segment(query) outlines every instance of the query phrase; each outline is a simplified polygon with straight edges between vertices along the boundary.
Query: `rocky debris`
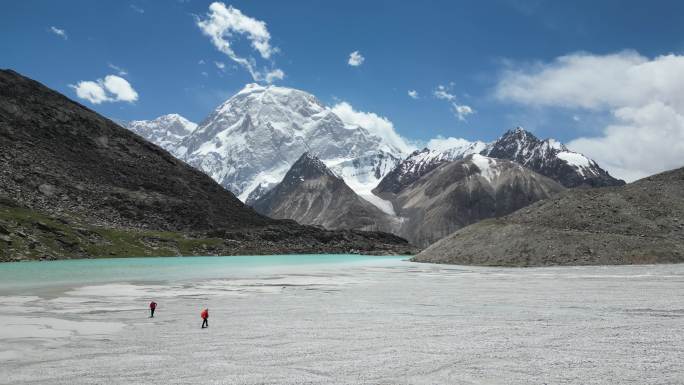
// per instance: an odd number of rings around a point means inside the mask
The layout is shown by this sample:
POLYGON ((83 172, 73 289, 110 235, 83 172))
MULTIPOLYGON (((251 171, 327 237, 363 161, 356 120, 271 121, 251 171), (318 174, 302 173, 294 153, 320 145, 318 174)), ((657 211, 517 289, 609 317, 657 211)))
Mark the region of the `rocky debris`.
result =
POLYGON ((415 257, 414 261, 440 263, 518 266, 626 264, 651 263, 684 263, 684 226, 680 223, 684 215, 684 200, 681 195, 684 190, 684 167, 646 178, 624 186, 590 189, 572 189, 501 218, 486 220, 464 228, 432 245, 415 257))
POLYGON ((419 251, 405 240, 391 234, 351 230, 341 231, 332 231, 313 226, 302 226, 293 221, 273 221, 267 226, 242 229, 217 229, 205 231, 165 232, 147 230, 97 227, 76 221, 65 224, 59 218, 47 216, 25 208, 11 208, 0 202, 0 225, 7 232, 0 234, 0 262, 34 259, 59 259, 138 256, 246 255, 310 253, 345 253, 354 252, 366 254, 394 254, 413 255, 419 251))

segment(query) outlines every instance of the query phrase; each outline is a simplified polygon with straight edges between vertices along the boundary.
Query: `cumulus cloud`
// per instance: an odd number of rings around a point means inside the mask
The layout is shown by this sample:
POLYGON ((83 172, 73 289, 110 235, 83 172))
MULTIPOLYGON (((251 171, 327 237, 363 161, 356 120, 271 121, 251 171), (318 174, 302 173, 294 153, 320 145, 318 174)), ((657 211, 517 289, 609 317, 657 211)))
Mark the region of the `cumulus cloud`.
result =
POLYGON ((348 64, 348 65, 353 66, 359 66, 363 64, 365 60, 365 59, 361 54, 359 51, 354 51, 349 55, 348 64))
POLYGON ((419 98, 418 93, 416 90, 409 90, 407 95, 413 99, 417 99, 419 98))
POLYGON ((348 102, 341 102, 332 107, 332 111, 346 124, 363 127, 372 134, 381 138, 389 145, 394 147, 405 154, 415 150, 415 146, 411 144, 404 138, 397 133, 392 122, 388 119, 371 112, 356 111, 348 102))
POLYGON ((510 68, 504 72, 494 93, 499 99, 539 108, 549 107, 581 110, 586 113, 609 113, 613 119, 598 136, 577 138, 567 144, 573 150, 584 153, 597 161, 615 176, 631 181, 661 171, 684 166, 684 60, 684 56, 672 54, 649 58, 631 50, 607 55, 595 55, 587 53, 576 53, 560 57, 549 63, 538 63, 526 68, 510 68))
POLYGON ((256 60, 251 57, 244 57, 237 54, 232 47, 232 41, 237 34, 243 36, 249 41, 252 48, 259 53, 262 59, 268 60, 278 49, 270 44, 270 35, 265 22, 255 19, 244 14, 238 9, 219 2, 214 2, 209 7, 209 12, 204 20, 197 18, 197 25, 204 34, 209 37, 216 48, 247 70, 255 81, 265 81, 269 82, 276 79, 281 79, 285 75, 281 69, 261 70, 257 68, 256 60), (273 73, 283 74, 281 77, 273 76, 273 73))
POLYGON ((79 98, 87 100, 94 104, 99 104, 106 101, 110 101, 104 88, 99 82, 91 81, 81 81, 74 85, 69 85, 76 90, 76 93, 79 98))
POLYGON ((466 117, 475 113, 475 110, 471 107, 467 105, 463 104, 458 104, 456 101, 456 96, 452 94, 449 87, 442 85, 438 85, 433 92, 433 96, 438 99, 448 101, 450 104, 453 112, 457 118, 461 121, 466 121, 466 117))
POLYGON ((50 28, 50 32, 54 33, 56 35, 61 37, 65 40, 69 39, 68 38, 68 36, 65 30, 63 29, 58 28, 54 26, 51 26, 50 28))
POLYGON ((216 61, 214 62, 217 68, 222 71, 225 70, 225 63, 216 61))
POLYGON ((74 88, 78 97, 89 101, 94 104, 99 104, 105 102, 115 102, 122 101, 131 103, 138 100, 138 94, 133 88, 127 80, 115 75, 108 75, 103 79, 99 79, 95 81, 81 81, 74 85, 69 86, 74 88))

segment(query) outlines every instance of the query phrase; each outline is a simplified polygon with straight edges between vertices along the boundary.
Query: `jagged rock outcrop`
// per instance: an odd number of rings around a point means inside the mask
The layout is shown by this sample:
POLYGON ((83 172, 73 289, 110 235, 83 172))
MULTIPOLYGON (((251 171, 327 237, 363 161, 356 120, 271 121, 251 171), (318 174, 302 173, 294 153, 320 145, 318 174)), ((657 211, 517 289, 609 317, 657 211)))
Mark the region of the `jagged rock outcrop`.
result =
POLYGON ((490 145, 482 154, 491 157, 512 160, 530 169, 557 181, 566 187, 600 187, 625 185, 624 181, 612 177, 595 162, 581 154, 571 151, 563 144, 553 139, 540 140, 527 131, 519 127, 514 130, 510 130, 490 145))

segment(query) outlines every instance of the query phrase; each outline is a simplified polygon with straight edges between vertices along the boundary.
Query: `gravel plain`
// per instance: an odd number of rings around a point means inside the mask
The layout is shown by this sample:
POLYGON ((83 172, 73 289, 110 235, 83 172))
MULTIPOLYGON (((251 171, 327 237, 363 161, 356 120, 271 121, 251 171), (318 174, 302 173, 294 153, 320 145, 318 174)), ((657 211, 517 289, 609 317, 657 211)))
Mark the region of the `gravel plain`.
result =
POLYGON ((312 264, 239 271, 233 276, 168 280, 156 282, 127 281, 46 286, 0 291, 0 383, 5 384, 501 384, 684 384, 684 265, 527 268, 482 268, 410 263, 396 258, 337 264, 312 264), (210 308, 210 328, 201 330, 199 313, 203 305, 210 308), (147 304, 153 298, 159 305, 155 318, 148 318, 147 304))

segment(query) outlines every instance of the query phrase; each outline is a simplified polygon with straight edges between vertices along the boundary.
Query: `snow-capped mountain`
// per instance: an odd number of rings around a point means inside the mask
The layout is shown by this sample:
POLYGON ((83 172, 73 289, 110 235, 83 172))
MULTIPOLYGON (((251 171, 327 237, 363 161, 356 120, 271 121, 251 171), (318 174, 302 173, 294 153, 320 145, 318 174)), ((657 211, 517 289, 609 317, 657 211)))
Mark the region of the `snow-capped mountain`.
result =
POLYGON ((361 198, 340 178, 315 156, 305 152, 293 165, 280 183, 251 204, 256 211, 273 218, 284 219, 292 219, 304 224, 318 225, 331 229, 387 230, 391 230, 391 225, 396 219, 384 213, 372 204, 361 198))
POLYGON ((391 207, 384 211, 360 196, 335 173, 316 157, 306 153, 288 171, 282 181, 251 204, 257 211, 273 218, 292 219, 305 224, 319 225, 331 229, 349 228, 390 232, 400 235, 418 246, 426 246, 460 228, 480 220, 505 215, 564 189, 560 184, 509 160, 494 159, 477 154, 471 154, 460 160, 446 162, 404 186, 400 193, 390 197, 391 202, 375 197, 391 207))
POLYGON ((507 160, 490 158, 479 154, 471 154, 460 160, 444 163, 406 186, 393 199, 399 215, 404 219, 400 228, 396 233, 419 246, 426 246, 460 228, 484 219, 503 216, 539 200, 547 198, 564 189, 559 183, 526 168, 514 162, 507 160))
POLYGON ((564 187, 576 187, 581 186, 596 187, 621 185, 625 182, 612 177, 595 162, 581 154, 571 151, 561 143, 553 139, 540 140, 524 129, 518 127, 508 131, 495 141, 490 143, 461 141, 461 145, 446 150, 424 149, 413 153, 405 159, 382 180, 373 191, 377 195, 387 198, 398 193, 409 184, 441 165, 448 162, 461 159, 471 154, 479 154, 490 157, 510 160, 561 183, 564 187))
POLYGON ((571 151, 563 144, 553 139, 540 140, 524 129, 518 127, 507 132, 489 146, 483 154, 491 157, 512 160, 543 175, 550 177, 567 187, 576 187, 580 186, 597 187, 624 185, 624 181, 612 177, 595 162, 581 154, 571 151))
POLYGON ((404 188, 442 164, 461 159, 471 154, 476 154, 484 151, 487 147, 486 143, 478 141, 474 142, 462 141, 462 145, 444 150, 438 150, 425 148, 421 150, 416 150, 406 158, 387 174, 377 185, 373 191, 376 195, 389 198, 398 193, 404 188))
POLYGON ((328 107, 311 94, 291 88, 250 84, 221 105, 193 132, 179 143, 174 152, 180 158, 205 172, 244 201, 248 198, 253 201, 280 181, 294 163, 303 153, 308 152, 315 155, 331 168, 337 168, 341 175, 348 175, 350 183, 366 184, 373 180, 380 180, 391 168, 392 163, 403 157, 401 150, 360 126, 346 124, 328 107), (360 167, 356 170, 349 170, 355 165, 360 167))
POLYGON ((197 128, 197 124, 192 122, 178 114, 167 114, 152 120, 138 120, 122 122, 123 126, 148 140, 173 153, 178 143, 186 137, 197 128))

